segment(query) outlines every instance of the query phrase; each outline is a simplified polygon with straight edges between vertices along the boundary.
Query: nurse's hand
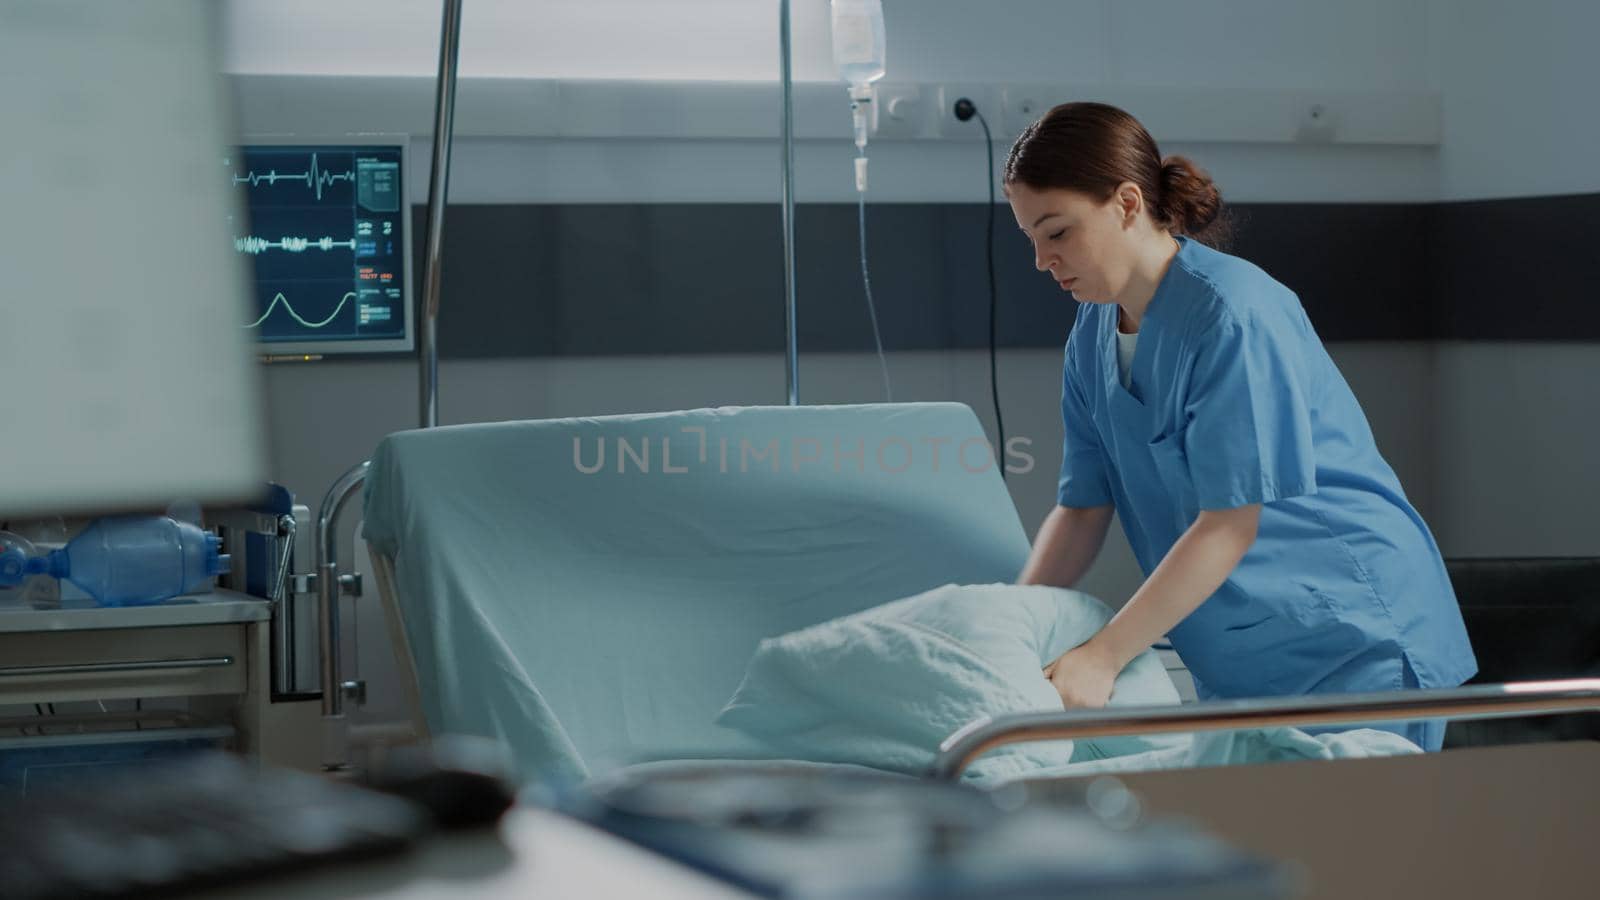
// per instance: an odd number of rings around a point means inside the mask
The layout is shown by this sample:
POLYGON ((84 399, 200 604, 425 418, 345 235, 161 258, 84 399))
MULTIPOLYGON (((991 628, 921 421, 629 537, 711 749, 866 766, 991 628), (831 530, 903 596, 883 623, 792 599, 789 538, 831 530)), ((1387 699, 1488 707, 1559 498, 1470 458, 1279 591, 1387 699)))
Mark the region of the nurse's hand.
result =
POLYGON ((1109 700, 1118 671, 1113 660, 1091 642, 1069 651, 1044 668, 1045 677, 1051 681, 1061 698, 1065 709, 1104 707, 1109 700))

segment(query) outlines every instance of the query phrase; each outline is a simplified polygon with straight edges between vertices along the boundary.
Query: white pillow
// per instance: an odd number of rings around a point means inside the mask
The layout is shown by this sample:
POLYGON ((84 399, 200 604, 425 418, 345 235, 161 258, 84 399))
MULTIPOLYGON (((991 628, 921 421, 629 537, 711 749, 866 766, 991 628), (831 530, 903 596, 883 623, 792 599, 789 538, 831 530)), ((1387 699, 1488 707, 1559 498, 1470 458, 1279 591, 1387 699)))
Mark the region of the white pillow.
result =
MULTIPOLYGON (((854 763, 919 775, 928 770, 943 739, 980 716, 1062 710, 1060 698, 1041 667, 1096 634, 1112 616, 1105 604, 1082 592, 1048 587, 997 584, 943 587, 762 642, 747 669, 744 680, 716 721, 765 742, 779 754, 807 760, 854 763)), ((1014 745, 987 754, 968 770, 969 778, 1020 777, 1040 768, 1168 746, 1184 737, 1092 740, 1042 742, 1014 745)), ((1180 699, 1158 658, 1147 650, 1117 678, 1111 705, 1178 704, 1180 699)))

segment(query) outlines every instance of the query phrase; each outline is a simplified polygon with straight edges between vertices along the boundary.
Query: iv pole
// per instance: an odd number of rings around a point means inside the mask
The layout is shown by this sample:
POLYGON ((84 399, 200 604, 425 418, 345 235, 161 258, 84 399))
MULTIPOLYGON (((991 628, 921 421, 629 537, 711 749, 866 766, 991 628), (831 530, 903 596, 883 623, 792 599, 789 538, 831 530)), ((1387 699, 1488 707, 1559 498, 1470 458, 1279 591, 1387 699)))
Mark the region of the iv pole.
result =
MULTIPOLYGON (((453 130, 453 117, 463 0, 444 0, 427 220, 423 303, 420 310, 419 395, 420 428, 437 427, 437 394, 438 372, 437 322, 440 295, 443 228, 453 130)), ((359 684, 343 681, 340 656, 341 635, 338 600, 343 591, 337 563, 338 521, 348 500, 363 486, 370 464, 364 461, 345 472, 324 496, 318 516, 316 559, 323 722, 323 767, 341 768, 347 760, 344 695, 358 693, 359 684)))
POLYGON ((441 31, 441 44, 436 92, 436 105, 425 239, 424 285, 423 302, 420 312, 420 428, 430 428, 438 425, 437 393, 438 378, 437 320, 440 300, 443 227, 453 135, 453 110, 457 77, 462 0, 446 0, 441 31))
MULTIPOLYGON (((424 293, 420 311, 419 394, 420 428, 437 427, 437 393, 438 371, 437 320, 440 293, 443 228, 453 130, 453 113, 458 65, 462 0, 444 0, 425 244, 424 293)), ((346 503, 364 483, 370 463, 363 462, 345 472, 324 497, 319 516, 316 571, 320 608, 323 718, 334 727, 324 735, 324 762, 332 768, 342 761, 344 691, 355 687, 342 681, 339 655, 340 627, 337 602, 340 590, 337 566, 337 524, 346 503)), ((787 404, 798 405, 798 380, 793 181, 794 159, 790 0, 780 0, 780 38, 783 104, 782 125, 782 204, 786 297, 787 404)))
POLYGON ((780 0, 780 35, 782 98, 782 214, 786 309, 787 404, 791 406, 799 405, 797 338, 794 201, 793 85, 792 81, 790 0, 780 0))

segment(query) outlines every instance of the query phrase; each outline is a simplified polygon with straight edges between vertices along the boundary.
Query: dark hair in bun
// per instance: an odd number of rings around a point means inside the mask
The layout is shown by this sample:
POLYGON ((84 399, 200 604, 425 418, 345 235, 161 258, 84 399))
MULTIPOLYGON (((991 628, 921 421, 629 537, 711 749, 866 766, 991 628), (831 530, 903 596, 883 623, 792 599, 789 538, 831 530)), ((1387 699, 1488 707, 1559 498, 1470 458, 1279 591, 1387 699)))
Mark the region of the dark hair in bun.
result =
POLYGON ((1059 104, 1026 129, 1011 148, 1002 176, 1005 184, 1022 184, 1035 189, 1068 189, 1106 200, 1126 181, 1138 185, 1154 219, 1171 233, 1189 236, 1213 246, 1226 245, 1231 229, 1219 190, 1208 174, 1187 158, 1179 156, 1162 157, 1152 136, 1132 115, 1116 107, 1090 101, 1059 104))

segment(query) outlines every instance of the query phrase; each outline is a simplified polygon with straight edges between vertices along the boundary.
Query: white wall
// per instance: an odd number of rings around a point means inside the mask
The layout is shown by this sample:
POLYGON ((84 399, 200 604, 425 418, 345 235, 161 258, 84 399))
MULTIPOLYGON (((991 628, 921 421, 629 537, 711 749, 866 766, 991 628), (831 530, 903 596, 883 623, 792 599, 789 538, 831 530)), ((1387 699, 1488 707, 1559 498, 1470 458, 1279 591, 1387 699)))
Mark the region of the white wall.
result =
MULTIPOLYGON (((1426 0, 1344 0, 1336 4, 1298 0, 1223 0, 1202 4, 1169 0, 885 0, 890 80, 1047 81, 1246 87, 1419 88, 1429 81, 1425 44, 1426 0)), ((463 76, 629 79, 772 80, 777 75, 777 0, 472 0, 464 6, 460 66, 463 76)), ((227 0, 226 63, 230 71, 258 73, 433 75, 437 62, 441 2, 431 0, 227 0)), ((827 0, 793 0, 793 68, 797 81, 833 81, 827 0)))
MULTIPOLYGON (((982 86, 1042 82, 1085 93, 1040 98, 1044 103, 1083 98, 1107 89, 1418 92, 1432 89, 1426 56, 1426 0, 1350 0, 1337 4, 1251 0, 1198 4, 1159 0, 1002 0, 986 4, 958 0, 887 0, 888 82, 982 86)), ((688 79, 773 83, 778 79, 777 3, 731 0, 662 3, 655 0, 474 0, 463 13, 460 71, 464 79, 688 79)), ((662 142, 505 141, 467 137, 457 141, 451 196, 467 201, 775 200, 777 149, 768 141, 662 142)), ((230 0, 225 53, 229 71, 261 75, 432 76, 437 64, 440 4, 433 0, 356 0, 334 4, 304 0, 230 0)), ((1214 172, 1228 197, 1238 200, 1427 200, 1437 193, 1437 154, 1434 147, 1300 144, 1254 145, 1169 141, 1165 151, 1189 153, 1214 172)), ((873 198, 880 201, 971 200, 985 197, 981 148, 967 141, 906 144, 874 142, 873 198)), ((797 151, 797 192, 801 200, 853 200, 848 143, 802 141, 797 151)), ((827 3, 822 0, 794 2, 794 75, 801 82, 834 82, 827 3)), ((464 83, 459 105, 465 111, 475 102, 471 83, 464 83)), ((1246 95, 1228 104, 1230 115, 1254 105, 1246 95)), ((317 104, 316 89, 283 106, 317 104)), ((364 121, 350 128, 385 130, 385 121, 364 121)), ((431 104, 430 88, 418 85, 416 103, 431 104)), ((842 87, 838 93, 838 116, 848 116, 842 87)), ((412 184, 426 184, 420 165, 412 184)))
POLYGON ((1449 553, 1466 556, 1600 556, 1600 404, 1595 395, 1600 382, 1600 345, 1527 343, 1446 343, 1437 349, 1436 468, 1433 483, 1440 543, 1449 553))
POLYGON ((1430 62, 1435 82, 1442 85, 1444 140, 1439 154, 1441 195, 1446 200, 1600 192, 1600 167, 1594 164, 1593 148, 1600 145, 1600 116, 1595 113, 1595 85, 1600 82, 1600 58, 1594 51, 1594 36, 1600 32, 1600 5, 1586 0, 1521 0, 1512 4, 1495 0, 1430 0, 1430 62))
MULTIPOLYGON (((1436 469, 1431 490, 1438 500, 1440 541, 1447 551, 1463 555, 1600 555, 1600 470, 1600 407, 1594 390, 1600 385, 1600 345, 1536 343, 1444 343, 1437 348, 1436 469)), ((1431 64, 1444 92, 1444 140, 1439 157, 1442 197, 1453 200, 1600 192, 1600 167, 1594 163, 1600 128, 1594 93, 1600 71, 1592 40, 1600 30, 1600 5, 1582 0, 1528 0, 1509 4, 1488 0, 1436 0, 1431 5, 1431 64)), ((1506 294, 1506 309, 1513 315, 1518 299, 1513 286, 1506 294)))

